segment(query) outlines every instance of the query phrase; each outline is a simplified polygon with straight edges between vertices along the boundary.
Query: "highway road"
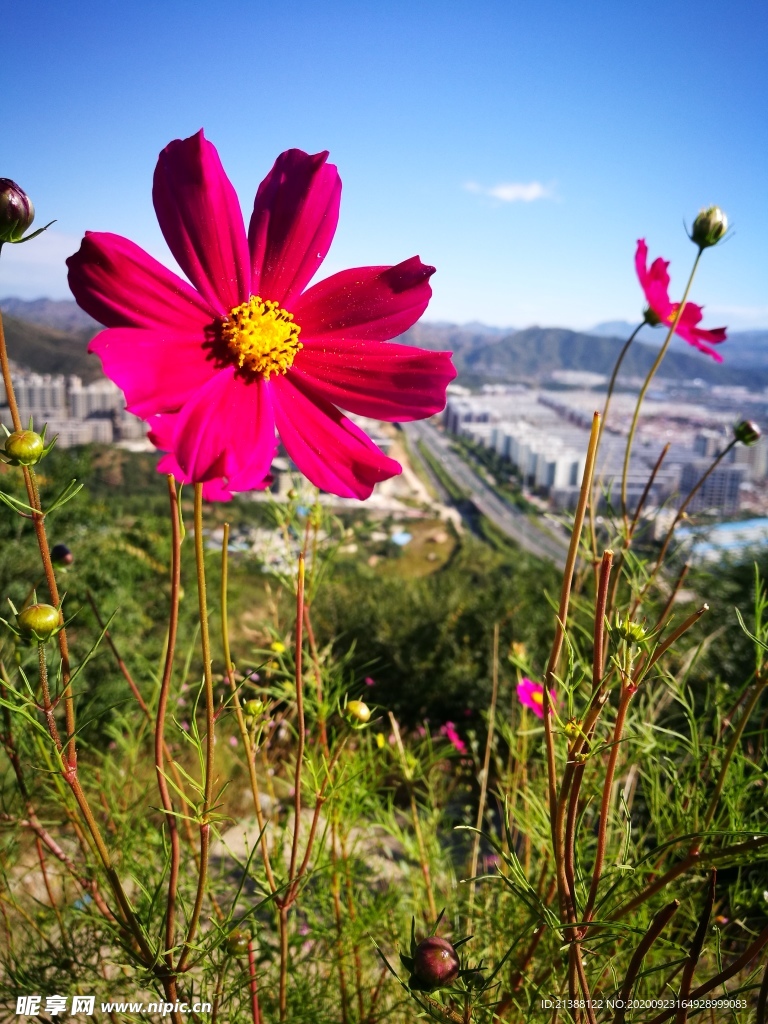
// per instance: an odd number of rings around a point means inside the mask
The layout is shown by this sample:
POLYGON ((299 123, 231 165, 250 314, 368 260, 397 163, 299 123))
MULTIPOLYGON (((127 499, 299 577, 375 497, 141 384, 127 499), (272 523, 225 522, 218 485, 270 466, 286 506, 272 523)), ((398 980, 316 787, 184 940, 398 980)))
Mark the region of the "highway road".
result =
POLYGON ((417 442, 421 442, 443 466, 446 472, 468 495, 475 507, 495 525, 520 546, 538 557, 551 562, 560 568, 564 568, 567 551, 567 541, 532 523, 525 514, 499 497, 473 470, 466 462, 451 449, 451 440, 426 421, 401 423, 411 448, 418 454, 417 442))

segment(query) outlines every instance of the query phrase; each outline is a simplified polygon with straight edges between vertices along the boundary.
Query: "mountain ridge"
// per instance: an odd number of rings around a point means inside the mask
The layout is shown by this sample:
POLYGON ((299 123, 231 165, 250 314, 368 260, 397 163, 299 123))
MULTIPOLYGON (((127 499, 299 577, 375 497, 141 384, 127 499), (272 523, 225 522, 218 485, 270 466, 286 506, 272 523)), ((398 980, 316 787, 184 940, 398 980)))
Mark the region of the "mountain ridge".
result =
MULTIPOLYGON (((452 350, 461 382, 473 385, 547 379, 557 370, 574 370, 609 375, 626 339, 560 328, 534 326, 522 330, 494 328, 478 323, 461 325, 419 321, 397 341, 434 350, 452 350)), ((38 372, 76 374, 89 382, 102 376, 99 359, 86 353, 87 343, 101 327, 71 301, 3 299, 0 308, 7 312, 4 318, 9 357, 19 365, 38 372)), ((719 364, 680 341, 680 346, 671 346, 659 376, 687 381, 697 378, 711 384, 744 385, 754 389, 768 386, 768 332, 738 332, 720 347, 726 362, 719 364), (741 333, 745 334, 744 345, 737 344, 741 333)), ((637 343, 629 349, 622 367, 620 381, 647 375, 663 336, 657 330, 658 344, 637 343)))

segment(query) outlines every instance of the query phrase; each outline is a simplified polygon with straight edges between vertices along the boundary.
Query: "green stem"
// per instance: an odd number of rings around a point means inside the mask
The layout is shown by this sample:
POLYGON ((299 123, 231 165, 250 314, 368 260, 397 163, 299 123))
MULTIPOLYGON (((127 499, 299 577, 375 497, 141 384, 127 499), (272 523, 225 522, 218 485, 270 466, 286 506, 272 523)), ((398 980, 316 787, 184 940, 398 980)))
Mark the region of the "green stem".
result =
POLYGON ((553 684, 564 640, 572 583, 577 560, 582 529, 593 478, 600 424, 600 415, 595 411, 590 437, 580 495, 578 501, 564 573, 554 639, 545 675, 542 707, 547 758, 549 806, 553 848, 555 857, 561 910, 565 908, 567 887, 562 858, 558 854, 563 848, 563 837, 558 831, 556 768, 554 738, 552 733, 550 688, 553 684))
POLYGON ((165 960, 169 972, 173 970, 173 958, 175 915, 180 859, 180 845, 177 819, 173 811, 173 805, 165 772, 165 720, 173 670, 179 610, 180 580, 180 549, 181 545, 178 502, 174 478, 169 474, 167 480, 170 502, 172 536, 171 591, 169 626, 165 662, 158 703, 154 740, 155 761, 158 789, 165 814, 171 849, 166 913, 165 960))
POLYGON ((628 524, 627 501, 627 480, 633 443, 641 408, 647 391, 665 355, 675 331, 679 319, 684 309, 703 249, 698 250, 682 299, 678 307, 672 315, 672 320, 665 340, 641 388, 636 405, 626 444, 621 487, 622 512, 625 522, 625 528, 628 524))
POLYGON ((194 533, 201 643, 203 662, 206 715, 206 743, 203 787, 204 792, 200 826, 200 864, 196 897, 189 923, 185 945, 177 967, 179 974, 185 969, 190 956, 202 909, 207 877, 211 827, 209 817, 212 802, 214 763, 214 730, 215 724, 213 682, 211 668, 211 653, 208 622, 204 552, 203 523, 203 484, 194 483, 194 533))

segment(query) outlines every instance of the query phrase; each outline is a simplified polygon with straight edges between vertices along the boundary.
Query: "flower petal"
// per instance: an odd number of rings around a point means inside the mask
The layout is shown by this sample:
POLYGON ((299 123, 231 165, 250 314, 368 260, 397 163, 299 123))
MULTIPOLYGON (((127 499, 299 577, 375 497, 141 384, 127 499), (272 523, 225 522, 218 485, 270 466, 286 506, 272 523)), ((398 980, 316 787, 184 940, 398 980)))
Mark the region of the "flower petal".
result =
POLYGON ((307 383, 286 375, 275 379, 273 395, 276 422, 280 437, 289 455, 299 469, 315 486, 339 496, 363 499, 369 497, 375 484, 402 472, 399 463, 385 456, 364 432, 319 395, 314 394, 307 383))
POLYGON ((658 257, 648 270, 647 265, 648 250, 644 239, 639 239, 637 245, 635 260, 636 272, 647 302, 654 314, 662 321, 666 319, 673 307, 668 294, 670 281, 668 270, 669 262, 658 257))
POLYGON ((275 437, 270 384, 261 378, 252 382, 246 382, 236 375, 235 367, 229 367, 215 374, 180 411, 175 425, 173 450, 179 465, 191 482, 202 482, 220 477, 231 478, 250 468, 251 474, 260 472, 262 478, 268 471, 274 454, 275 437))
POLYGON ((288 303, 306 287, 327 254, 337 226, 341 191, 341 183, 336 167, 326 163, 328 152, 310 155, 296 148, 281 154, 259 188, 256 196, 248 234, 252 268, 251 292, 281 304, 288 303))
POLYGON ((124 327, 166 329, 177 331, 201 332, 215 317, 215 312, 198 292, 128 239, 115 234, 86 232, 79 250, 67 259, 69 285, 78 304, 90 315, 107 327, 124 327))
POLYGON ((402 333, 415 323, 425 310, 432 293, 429 280, 435 269, 422 263, 417 255, 395 266, 366 267, 342 271, 318 283, 304 293, 292 307, 296 324, 301 325, 301 341, 312 340, 328 341, 332 338, 388 340, 402 333))
POLYGON ((100 356, 105 374, 125 392, 127 410, 145 419, 153 414, 177 409, 193 396, 217 371, 213 363, 206 359, 202 333, 198 336, 166 330, 162 331, 127 328, 115 328, 100 332, 89 344, 88 351, 100 356))
POLYGON ((405 345, 375 341, 335 339, 328 342, 315 340, 305 343, 290 372, 290 376, 305 379, 314 391, 341 408, 371 418, 395 421, 415 420, 431 416, 444 408, 447 384, 457 376, 449 353, 429 351, 405 345))
POLYGON ((186 275, 217 312, 223 315, 249 298, 250 263, 242 213, 236 193, 224 171, 215 147, 205 139, 202 130, 190 138, 172 141, 160 154, 154 176, 153 201, 160 226, 169 248, 186 275))

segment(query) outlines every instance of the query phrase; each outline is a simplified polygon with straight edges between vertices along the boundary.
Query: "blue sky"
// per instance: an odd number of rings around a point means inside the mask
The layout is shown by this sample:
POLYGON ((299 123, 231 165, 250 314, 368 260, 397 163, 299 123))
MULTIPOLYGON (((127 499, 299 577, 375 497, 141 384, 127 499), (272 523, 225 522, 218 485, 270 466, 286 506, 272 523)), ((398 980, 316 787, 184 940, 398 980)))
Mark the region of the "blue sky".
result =
POLYGON ((47 237, 26 246, 5 246, 0 261, 0 295, 66 297, 64 261, 86 229, 122 232, 170 264, 151 206, 151 177, 158 152, 171 140, 206 128, 249 214, 257 185, 283 148, 329 149, 344 182, 340 228, 320 276, 350 266, 397 262, 416 253, 438 268, 428 319, 522 327, 536 323, 581 328, 606 320, 637 318, 643 306, 632 263, 636 238, 646 236, 651 254, 671 259, 673 288, 681 291, 695 251, 682 229, 702 205, 720 203, 736 228, 730 241, 706 254, 691 297, 706 306, 706 326, 768 327, 768 16, 763 3, 668 0, 665 4, 562 0, 487 2, 389 0, 382 4, 288 0, 279 3, 179 0, 117 2, 6 0, 4 51, 0 77, 6 110, 0 148, 0 175, 15 179, 34 199, 40 224, 58 218, 47 237))

